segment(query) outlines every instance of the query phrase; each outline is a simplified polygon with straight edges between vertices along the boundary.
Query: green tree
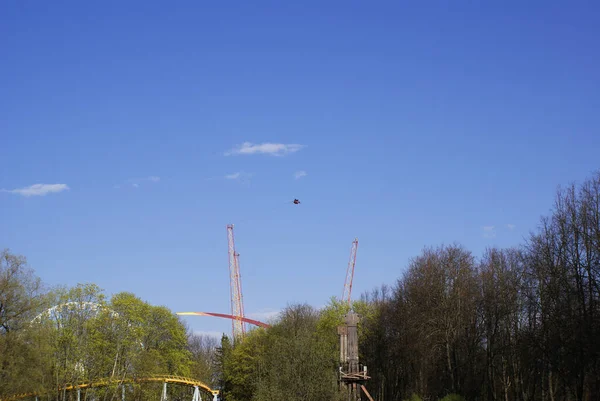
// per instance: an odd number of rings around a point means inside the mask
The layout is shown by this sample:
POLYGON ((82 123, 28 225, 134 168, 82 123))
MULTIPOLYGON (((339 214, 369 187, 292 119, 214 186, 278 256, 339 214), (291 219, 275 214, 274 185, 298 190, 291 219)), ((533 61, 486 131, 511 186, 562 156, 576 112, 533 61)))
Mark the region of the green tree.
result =
MULTIPOLYGON (((53 388, 61 388, 73 383, 94 379, 90 374, 89 365, 90 358, 89 341, 91 323, 99 311, 107 306, 101 289, 94 284, 79 284, 71 289, 60 288, 52 292, 54 306, 39 318, 39 324, 54 330, 48 330, 49 338, 52 344, 53 353, 52 364, 52 375, 54 379, 53 388)), ((66 398, 66 393, 62 393, 62 399, 66 398)))
POLYGON ((331 340, 319 334, 319 312, 307 305, 295 305, 287 308, 282 314, 281 320, 268 330, 264 349, 264 372, 260 378, 260 384, 256 390, 255 399, 259 401, 265 400, 282 399, 293 401, 298 400, 334 400, 339 398, 336 373, 337 363, 336 355, 331 353, 332 345, 331 340))
POLYGON ((214 358, 215 375, 216 387, 220 392, 221 399, 225 401, 229 401, 232 389, 232 385, 230 379, 230 371, 229 364, 233 347, 229 338, 229 337, 223 334, 221 340, 220 346, 216 350, 214 358))
POLYGON ((337 330, 337 327, 344 324, 344 316, 349 312, 351 308, 347 303, 342 301, 335 297, 332 297, 327 305, 320 311, 318 319, 316 323, 316 330, 317 334, 325 343, 329 345, 327 352, 334 361, 339 361, 339 338, 337 330))
POLYGON ((190 374, 191 360, 191 354, 187 348, 187 336, 185 327, 178 317, 164 306, 153 306, 141 300, 131 293, 119 293, 112 297, 110 304, 111 309, 118 313, 119 343, 121 347, 122 360, 121 366, 138 375, 157 374, 166 374, 186 376, 190 374))

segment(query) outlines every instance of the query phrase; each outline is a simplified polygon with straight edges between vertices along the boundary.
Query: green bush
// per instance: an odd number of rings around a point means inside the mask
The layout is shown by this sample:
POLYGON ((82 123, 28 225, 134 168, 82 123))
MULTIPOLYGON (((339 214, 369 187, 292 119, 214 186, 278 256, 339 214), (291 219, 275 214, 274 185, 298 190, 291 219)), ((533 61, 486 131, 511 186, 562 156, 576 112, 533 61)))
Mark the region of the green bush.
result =
POLYGON ((438 401, 465 401, 465 398, 460 395, 456 394, 448 394, 443 398, 438 401))
POLYGON ((415 393, 414 392, 408 400, 402 400, 405 401, 422 401, 422 398, 418 395, 415 393))

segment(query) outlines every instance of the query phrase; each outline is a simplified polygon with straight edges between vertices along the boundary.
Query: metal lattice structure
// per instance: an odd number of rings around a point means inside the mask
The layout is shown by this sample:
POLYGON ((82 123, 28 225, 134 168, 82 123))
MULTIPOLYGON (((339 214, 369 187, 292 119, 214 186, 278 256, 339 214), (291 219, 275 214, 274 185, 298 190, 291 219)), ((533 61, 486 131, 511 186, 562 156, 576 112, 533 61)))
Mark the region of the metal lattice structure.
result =
POLYGON ((355 265, 356 264, 356 260, 358 244, 358 240, 357 238, 353 241, 348 265, 342 298, 342 302, 346 302, 350 307, 351 301, 351 296, 355 265))
POLYGON ((232 320, 232 334, 234 339, 243 338, 245 334, 245 325, 243 320, 244 316, 243 299, 242 293, 241 278, 239 264, 239 255, 235 249, 235 244, 233 228, 234 228, 233 224, 227 225, 228 241, 229 268, 230 276, 231 309, 231 314, 236 318, 232 320))

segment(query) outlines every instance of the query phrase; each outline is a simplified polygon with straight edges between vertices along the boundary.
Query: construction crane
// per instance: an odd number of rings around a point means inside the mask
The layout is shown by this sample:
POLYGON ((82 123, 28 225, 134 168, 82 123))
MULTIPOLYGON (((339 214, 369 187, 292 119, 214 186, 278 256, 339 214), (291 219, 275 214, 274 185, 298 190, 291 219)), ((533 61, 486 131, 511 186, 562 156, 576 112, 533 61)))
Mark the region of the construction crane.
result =
POLYGON ((346 276, 342 298, 342 302, 346 302, 351 307, 351 296, 353 279, 358 245, 358 240, 356 237, 352 244, 351 251, 346 276))
POLYGON ((233 224, 227 225, 228 241, 229 268, 230 276, 231 309, 231 314, 236 318, 232 320, 232 331, 233 339, 243 338, 245 334, 244 312, 240 271, 239 264, 239 254, 236 253, 233 229, 234 228, 233 224))

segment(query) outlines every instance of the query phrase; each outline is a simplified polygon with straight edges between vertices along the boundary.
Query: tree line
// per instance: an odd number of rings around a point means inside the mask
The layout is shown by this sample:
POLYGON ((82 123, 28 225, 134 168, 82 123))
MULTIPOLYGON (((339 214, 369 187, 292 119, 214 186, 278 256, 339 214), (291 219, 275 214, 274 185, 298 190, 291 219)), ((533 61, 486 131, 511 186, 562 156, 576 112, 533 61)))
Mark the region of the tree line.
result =
MULTIPOLYGON (((376 401, 416 400, 550 401, 599 399, 600 387, 600 171, 581 184, 559 189, 551 212, 520 246, 508 249, 488 248, 479 258, 459 243, 428 248, 412 259, 396 281, 363 294, 351 305, 363 318, 359 325, 360 359, 369 368, 368 390, 376 401)), ((156 373, 192 376, 220 390, 223 401, 263 401, 279 399, 290 401, 345 400, 337 382, 339 352, 337 330, 350 307, 334 298, 321 310, 305 304, 287 306, 269 328, 253 328, 243 340, 223 336, 220 342, 210 337, 194 336, 178 317, 165 307, 153 306, 126 292, 106 300, 97 286, 89 285, 46 291, 22 258, 5 251, 1 254, 0 275, 0 397, 15 393, 59 388, 64 384, 101 377, 125 378, 156 373), (71 302, 102 307, 74 309, 59 319, 55 314, 40 314, 49 307, 71 302)), ((161 392, 140 388, 132 390, 136 400, 156 399, 161 392)), ((108 388, 94 397, 115 400, 117 390, 108 388)), ((180 391, 170 395, 177 399, 187 399, 189 394, 180 391)), ((68 394, 53 393, 52 399, 65 401, 68 394)))
POLYGON ((363 301, 376 306, 377 313, 367 318, 361 344, 365 363, 372 366, 372 392, 378 400, 398 400, 413 393, 430 397, 438 397, 448 392, 460 394, 469 400, 591 400, 600 397, 600 171, 578 186, 574 184, 558 191, 551 214, 541 219, 538 229, 531 233, 522 246, 509 249, 488 248, 478 260, 464 247, 453 245, 426 249, 410 263, 406 272, 392 288, 382 288, 363 297, 363 301))

